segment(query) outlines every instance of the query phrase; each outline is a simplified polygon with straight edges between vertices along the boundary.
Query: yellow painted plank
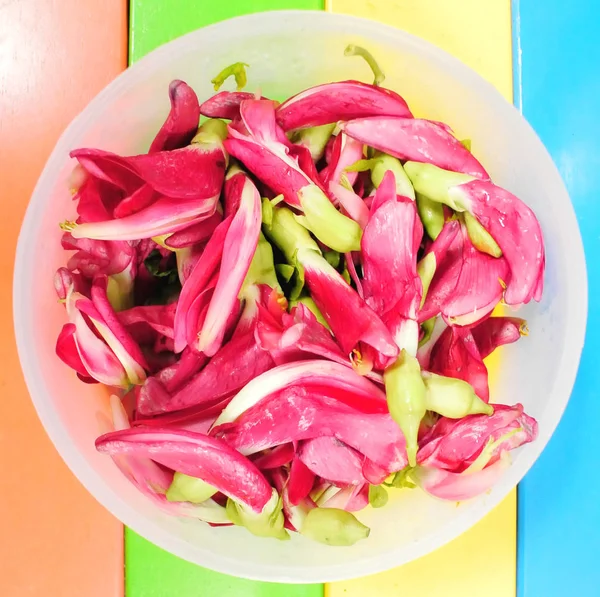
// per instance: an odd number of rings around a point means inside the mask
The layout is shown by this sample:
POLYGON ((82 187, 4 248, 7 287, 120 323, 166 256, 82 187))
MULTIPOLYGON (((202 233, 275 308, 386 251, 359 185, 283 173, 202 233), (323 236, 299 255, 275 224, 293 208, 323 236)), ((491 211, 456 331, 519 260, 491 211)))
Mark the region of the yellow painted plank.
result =
POLYGON ((325 597, 514 597, 516 581, 516 492, 512 492, 496 509, 474 527, 452 542, 429 555, 398 568, 382 573, 349 581, 325 584, 325 597))
POLYGON ((512 103, 512 90, 511 17, 510 0, 326 0, 326 9, 332 12, 353 15, 380 21, 421 37, 454 55, 478 72, 495 86, 512 103))
MULTIPOLYGON (((357 580, 327 584, 325 597, 514 597, 516 593, 516 490, 507 499, 483 520, 456 540, 430 555, 391 571, 357 580)), ((446 50, 476 70, 496 87, 508 99, 512 102, 512 73, 510 0, 326 0, 327 10, 382 21, 425 39, 446 50)))

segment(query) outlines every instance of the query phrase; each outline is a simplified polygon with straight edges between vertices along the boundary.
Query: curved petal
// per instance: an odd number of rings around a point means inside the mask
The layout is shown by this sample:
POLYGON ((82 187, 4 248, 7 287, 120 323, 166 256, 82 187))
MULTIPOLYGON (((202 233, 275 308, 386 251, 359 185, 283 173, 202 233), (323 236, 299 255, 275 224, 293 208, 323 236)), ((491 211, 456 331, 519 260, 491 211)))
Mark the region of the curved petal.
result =
POLYGON ((447 170, 468 174, 484 180, 489 180, 489 175, 475 157, 449 132, 432 121, 420 119, 377 116, 352 120, 340 124, 340 128, 347 134, 363 143, 402 160, 430 163, 447 170))
POLYGON ((277 109, 277 120, 284 130, 288 130, 322 125, 366 116, 381 115, 408 117, 412 115, 404 99, 393 91, 380 87, 356 81, 351 80, 339 82, 322 84, 305 90, 283 102, 277 109))

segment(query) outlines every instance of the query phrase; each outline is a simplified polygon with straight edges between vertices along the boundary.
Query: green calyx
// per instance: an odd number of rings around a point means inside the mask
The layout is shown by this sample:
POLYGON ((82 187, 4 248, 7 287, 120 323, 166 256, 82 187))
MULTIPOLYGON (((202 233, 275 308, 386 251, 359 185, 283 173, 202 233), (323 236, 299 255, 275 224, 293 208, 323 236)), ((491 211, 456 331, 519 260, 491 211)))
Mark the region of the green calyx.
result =
POLYGON ((226 124, 223 120, 210 118, 206 120, 198 129, 196 134, 191 141, 191 145, 208 145, 212 146, 217 145, 222 145, 222 141, 226 139, 228 133, 226 124))
POLYGON ((402 431, 405 437, 408 460, 410 466, 415 466, 418 447, 418 434, 420 423, 426 412, 426 388, 422 378, 420 365, 417 359, 409 354, 403 349, 395 363, 384 371, 384 378, 388 407, 391 415, 402 431))
POLYGON ((295 259, 297 251, 301 249, 309 249, 320 253, 319 247, 310 234, 307 229, 298 222, 294 213, 286 207, 268 208, 265 203, 270 203, 268 199, 263 199, 263 229, 265 233, 283 253, 288 263, 295 264, 295 259), (265 212, 270 212, 269 221, 265 221, 265 212))
POLYGON ((478 397, 470 384, 462 380, 424 372, 422 376, 426 390, 425 401, 426 409, 452 419, 459 419, 471 414, 482 414, 491 415, 495 411, 491 405, 486 403, 478 397))
POLYGON ((470 239, 473 245, 476 249, 493 257, 498 258, 502 256, 502 250, 491 235, 478 220, 468 212, 464 212, 462 215, 465 226, 470 239))
POLYGON ((432 240, 436 240, 444 225, 444 211, 443 206, 441 203, 433 201, 424 195, 417 193, 416 198, 417 207, 420 218, 428 235, 432 240))
POLYGON ((284 527, 284 515, 282 509, 282 500, 277 491, 273 489, 272 496, 260 513, 256 513, 246 506, 236 502, 229 497, 226 507, 227 516, 233 524, 245 527, 248 531, 257 536, 275 538, 281 540, 290 540, 289 534, 284 527))
POLYGON ((421 308, 425 301, 431 282, 433 279, 437 266, 436 258, 434 253, 430 252, 421 259, 417 264, 417 271, 422 283, 422 296, 420 306, 421 308))
POLYGON ((335 508, 313 508, 307 515, 300 530, 301 534, 311 539, 324 544, 334 546, 349 546, 353 545, 360 540, 368 537, 370 533, 370 528, 364 525, 352 514, 343 510, 335 508))
POLYGON ((173 480, 166 493, 166 499, 171 502, 179 502, 183 501, 198 504, 204 502, 213 496, 218 490, 201 479, 189 476, 179 472, 175 472, 173 480))
POLYGON ((323 157, 326 146, 337 124, 333 123, 297 130, 292 136, 292 142, 306 147, 310 152, 313 161, 317 162, 323 157))
POLYGON ((237 62, 223 69, 220 73, 211 80, 215 91, 218 91, 227 79, 232 76, 235 78, 237 91, 241 91, 247 84, 247 78, 246 69, 249 65, 242 62, 237 62))
POLYGON ((435 316, 425 321, 421 324, 422 332, 423 330, 423 335, 419 342, 419 347, 420 347, 427 343, 430 339, 432 335, 435 325, 437 317, 435 316))
POLYGON ((385 79, 385 75, 370 52, 364 48, 350 43, 344 50, 344 56, 360 56, 365 60, 372 71, 374 76, 374 80, 373 85, 378 86, 382 84, 385 79))
POLYGON ((467 210, 468 206, 463 203, 460 194, 453 193, 452 189, 457 186, 474 180, 474 177, 465 174, 448 171, 433 165, 424 163, 407 161, 404 165, 404 169, 414 188, 417 193, 425 196, 432 201, 445 204, 456 211, 462 212, 467 210))
POLYGON ((265 284, 273 288, 280 288, 275 270, 273 251, 270 244, 261 231, 257 246, 248 271, 243 284, 241 293, 242 295, 244 289, 251 285, 260 284, 265 284))
POLYGON ((380 485, 370 485, 368 493, 368 500, 370 505, 374 508, 379 508, 383 507, 387 504, 388 500, 388 494, 384 486, 380 485))
POLYGON ((303 221, 308 229, 322 242, 332 249, 341 253, 360 250, 360 243, 362 236, 362 231, 357 222, 339 212, 319 187, 311 184, 304 187, 297 192, 304 215, 303 221))
POLYGON ((397 195, 403 196, 415 200, 415 190, 410 179, 400 161, 396 158, 380 152, 376 152, 374 158, 375 162, 372 168, 371 175, 371 179, 376 189, 381 183, 384 176, 389 169, 394 175, 397 195))

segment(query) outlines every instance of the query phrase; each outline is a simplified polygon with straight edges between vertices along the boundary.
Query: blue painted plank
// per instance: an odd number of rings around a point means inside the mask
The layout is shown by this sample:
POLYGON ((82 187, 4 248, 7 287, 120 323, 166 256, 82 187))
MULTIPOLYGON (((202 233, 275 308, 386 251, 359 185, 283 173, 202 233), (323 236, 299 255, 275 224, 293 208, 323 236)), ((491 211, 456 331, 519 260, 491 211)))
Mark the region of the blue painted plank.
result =
POLYGON ((561 172, 569 191, 576 211, 584 242, 588 269, 590 298, 587 337, 577 381, 569 406, 553 438, 539 460, 519 487, 518 526, 518 597, 564 597, 568 595, 600 596, 600 468, 599 464, 600 436, 595 423, 600 419, 600 390, 597 380, 598 366, 596 356, 600 354, 600 199, 600 46, 597 35, 600 13, 599 0, 574 0, 571 4, 559 0, 513 0, 515 101, 547 147, 561 172))

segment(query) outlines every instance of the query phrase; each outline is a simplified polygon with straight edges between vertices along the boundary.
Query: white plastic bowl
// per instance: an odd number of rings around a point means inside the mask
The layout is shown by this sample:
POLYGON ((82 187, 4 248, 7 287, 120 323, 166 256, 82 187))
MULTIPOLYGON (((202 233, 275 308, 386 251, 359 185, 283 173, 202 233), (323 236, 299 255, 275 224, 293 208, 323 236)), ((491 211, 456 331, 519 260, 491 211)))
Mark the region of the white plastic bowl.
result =
POLYGON ((428 43, 396 29, 370 21, 322 12, 285 11, 256 14, 226 21, 192 33, 159 48, 117 78, 72 122, 57 144, 36 187, 23 224, 17 252, 14 297, 14 317, 19 352, 27 384, 41 420, 61 456, 87 489, 121 521, 149 540, 180 557, 221 572, 254 579, 289 582, 319 582, 346 579, 383 571, 427 554, 465 531, 497 505, 525 474, 542 451, 558 423, 572 389, 583 343, 587 308, 587 288, 584 255, 580 235, 570 200, 555 166, 539 139, 518 112, 488 83, 461 62, 428 43), (55 340, 65 317, 63 306, 58 304, 52 286, 52 274, 65 260, 58 223, 74 212, 66 181, 73 164, 67 154, 75 147, 97 147, 125 154, 144 151, 168 111, 167 84, 176 77, 189 82, 202 100, 212 93, 210 78, 223 67, 240 59, 250 64, 249 88, 280 99, 316 83, 353 78, 370 80, 370 72, 361 60, 342 56, 348 42, 365 46, 375 55, 387 76, 385 84, 403 95, 417 114, 450 123, 459 138, 472 138, 474 151, 496 182, 518 195, 536 211, 545 234, 547 253, 546 289, 542 303, 528 306, 521 314, 529 320, 530 336, 502 351, 502 376, 492 389, 493 401, 522 404, 539 422, 539 439, 516 453, 512 467, 490 493, 461 506, 437 501, 418 491, 405 491, 386 508, 359 516, 373 528, 369 539, 349 548, 330 548, 297 536, 287 543, 256 538, 238 528, 215 529, 201 523, 167 517, 132 487, 106 456, 96 453, 93 440, 108 428, 107 392, 100 387, 82 384, 54 355, 55 340))

